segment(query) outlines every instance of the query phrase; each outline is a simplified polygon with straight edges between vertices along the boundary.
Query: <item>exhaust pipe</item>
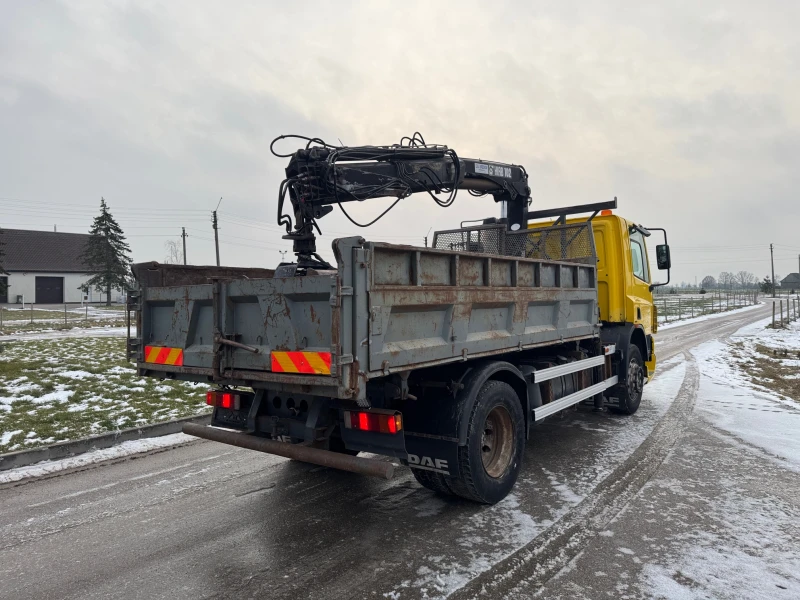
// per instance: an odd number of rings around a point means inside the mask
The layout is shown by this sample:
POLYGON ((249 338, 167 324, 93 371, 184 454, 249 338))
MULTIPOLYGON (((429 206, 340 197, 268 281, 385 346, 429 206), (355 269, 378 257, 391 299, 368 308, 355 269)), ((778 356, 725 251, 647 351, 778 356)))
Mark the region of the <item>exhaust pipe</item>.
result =
POLYGON ((239 433, 193 423, 185 423, 182 428, 183 433, 205 439, 265 453, 272 454, 304 462, 370 476, 382 478, 388 480, 393 477, 395 465, 384 461, 353 456, 301 445, 280 442, 243 433, 239 433))

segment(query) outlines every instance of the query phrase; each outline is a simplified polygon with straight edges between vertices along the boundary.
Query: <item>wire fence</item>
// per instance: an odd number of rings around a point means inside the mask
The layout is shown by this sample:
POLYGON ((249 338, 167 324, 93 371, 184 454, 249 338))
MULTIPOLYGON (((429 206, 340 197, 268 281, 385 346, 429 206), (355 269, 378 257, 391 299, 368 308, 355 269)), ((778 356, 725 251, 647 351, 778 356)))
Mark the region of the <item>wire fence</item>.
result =
POLYGON ((657 311, 659 323, 666 323, 693 318, 700 316, 733 310, 756 304, 758 303, 759 293, 754 291, 728 292, 713 291, 706 294, 671 294, 655 297, 654 301, 657 311))
POLYGON ((38 326, 47 326, 53 328, 67 328, 73 326, 85 326, 114 324, 125 317, 121 307, 102 307, 86 305, 82 306, 72 305, 38 305, 30 304, 11 307, 5 306, 0 306, 0 334, 9 328, 16 329, 28 329, 38 326))
POLYGON ((772 321, 771 326, 773 329, 778 328, 785 328, 790 323, 800 318, 800 297, 788 297, 787 299, 773 300, 772 317, 772 321))

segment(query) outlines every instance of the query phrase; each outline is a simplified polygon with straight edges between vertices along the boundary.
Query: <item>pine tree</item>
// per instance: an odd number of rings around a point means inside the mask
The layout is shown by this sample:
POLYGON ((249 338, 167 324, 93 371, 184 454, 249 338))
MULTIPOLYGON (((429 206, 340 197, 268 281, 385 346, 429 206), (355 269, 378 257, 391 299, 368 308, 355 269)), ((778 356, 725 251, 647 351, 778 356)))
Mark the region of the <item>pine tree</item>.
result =
POLYGON ((83 289, 94 287, 99 291, 106 293, 107 305, 111 304, 111 289, 124 290, 129 286, 130 278, 130 268, 132 261, 129 255, 131 251, 126 241, 122 230, 109 211, 105 200, 101 197, 100 214, 95 218, 90 231, 90 238, 87 244, 82 258, 88 270, 96 274, 84 284, 83 289))

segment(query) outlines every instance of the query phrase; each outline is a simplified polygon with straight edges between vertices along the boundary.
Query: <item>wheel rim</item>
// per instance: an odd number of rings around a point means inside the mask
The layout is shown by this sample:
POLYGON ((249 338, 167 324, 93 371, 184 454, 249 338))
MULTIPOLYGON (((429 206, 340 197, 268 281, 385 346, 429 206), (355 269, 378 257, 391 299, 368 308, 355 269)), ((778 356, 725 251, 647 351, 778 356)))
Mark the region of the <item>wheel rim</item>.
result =
POLYGON ((483 465, 487 475, 493 478, 500 478, 507 470, 513 458, 514 452, 514 436, 513 423, 509 412, 504 406, 496 406, 490 411, 485 420, 481 442, 481 453, 483 465))
POLYGON ((642 366, 635 360, 631 360, 629 364, 628 375, 628 389, 630 398, 635 399, 639 397, 643 390, 644 382, 644 372, 642 366))

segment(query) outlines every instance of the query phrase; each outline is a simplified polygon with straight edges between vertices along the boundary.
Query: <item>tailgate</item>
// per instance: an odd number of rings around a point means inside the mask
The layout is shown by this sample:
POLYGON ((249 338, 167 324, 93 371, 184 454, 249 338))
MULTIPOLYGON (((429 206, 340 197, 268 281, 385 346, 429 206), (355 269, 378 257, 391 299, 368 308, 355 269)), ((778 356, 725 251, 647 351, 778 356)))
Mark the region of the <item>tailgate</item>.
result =
POLYGON ((333 322, 333 312, 336 308, 336 276, 327 275, 273 279, 238 279, 191 285, 143 287, 141 297, 141 344, 144 348, 139 362, 157 364, 160 357, 177 357, 170 349, 182 349, 182 364, 171 363, 185 368, 227 371, 253 371, 331 375, 330 364, 338 342, 333 322))

